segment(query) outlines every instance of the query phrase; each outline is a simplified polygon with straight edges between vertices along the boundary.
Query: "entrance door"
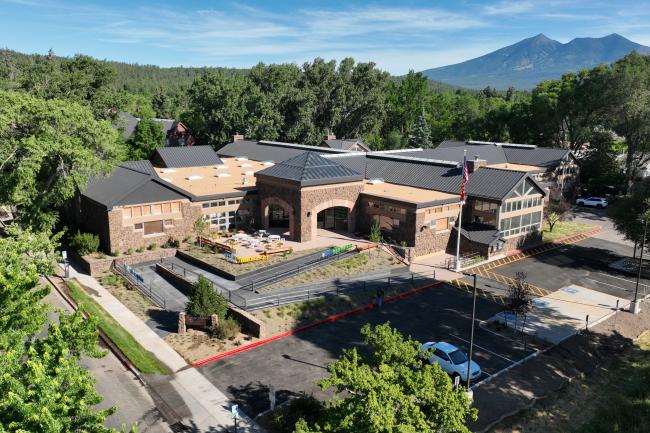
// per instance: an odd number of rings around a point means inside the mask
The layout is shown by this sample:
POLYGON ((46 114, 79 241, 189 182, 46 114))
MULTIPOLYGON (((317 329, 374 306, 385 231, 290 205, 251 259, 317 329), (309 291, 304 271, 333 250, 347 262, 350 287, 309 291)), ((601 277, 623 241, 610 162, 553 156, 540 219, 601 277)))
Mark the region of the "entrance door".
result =
POLYGON ((269 227, 289 228, 289 215, 287 211, 282 207, 278 205, 272 204, 269 207, 269 227))
POLYGON ((348 231, 348 209, 344 207, 332 207, 319 212, 317 216, 317 228, 322 229, 340 231, 348 231))

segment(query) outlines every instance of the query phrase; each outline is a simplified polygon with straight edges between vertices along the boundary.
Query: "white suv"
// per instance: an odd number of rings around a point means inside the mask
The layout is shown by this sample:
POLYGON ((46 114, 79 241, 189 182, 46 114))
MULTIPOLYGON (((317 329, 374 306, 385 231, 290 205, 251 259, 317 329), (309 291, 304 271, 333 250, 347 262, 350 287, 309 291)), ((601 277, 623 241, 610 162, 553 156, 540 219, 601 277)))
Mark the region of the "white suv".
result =
POLYGON ((590 197, 588 198, 581 198, 577 199, 576 204, 579 206, 587 206, 592 207, 603 208, 607 207, 608 203, 608 202, 605 198, 597 197, 590 197))
MULTIPOLYGON (((452 344, 444 342, 428 342, 421 345, 421 355, 428 351, 430 353, 426 359, 431 363, 435 363, 439 364, 443 371, 444 371, 453 377, 458 376, 465 382, 467 382, 468 359, 465 353, 452 344)), ((473 381, 481 377, 481 370, 478 364, 471 360, 470 377, 473 381)))

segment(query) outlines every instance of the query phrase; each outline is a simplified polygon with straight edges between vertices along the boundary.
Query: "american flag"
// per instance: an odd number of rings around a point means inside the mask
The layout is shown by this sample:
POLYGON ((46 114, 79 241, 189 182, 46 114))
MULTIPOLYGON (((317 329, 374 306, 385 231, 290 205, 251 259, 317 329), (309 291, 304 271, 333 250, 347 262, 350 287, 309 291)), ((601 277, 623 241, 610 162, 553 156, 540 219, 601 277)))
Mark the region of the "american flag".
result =
POLYGON ((461 195, 461 200, 464 201, 466 196, 466 185, 469 180, 469 175, 467 161, 466 155, 464 156, 463 165, 462 179, 461 186, 461 190, 460 197, 461 195))

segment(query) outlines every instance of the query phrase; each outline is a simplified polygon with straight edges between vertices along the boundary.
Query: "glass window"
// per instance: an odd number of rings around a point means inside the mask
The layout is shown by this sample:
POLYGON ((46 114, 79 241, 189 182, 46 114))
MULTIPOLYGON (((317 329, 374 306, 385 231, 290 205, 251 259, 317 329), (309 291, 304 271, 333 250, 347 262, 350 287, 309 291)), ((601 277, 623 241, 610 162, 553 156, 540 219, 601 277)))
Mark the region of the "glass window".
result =
POLYGON ((173 226, 173 220, 169 219, 171 220, 164 220, 164 225, 167 226, 173 226))
POLYGON ((134 224, 134 230, 142 230, 143 228, 143 223, 138 223, 134 224))
POLYGON ((202 206, 202 208, 208 208, 210 207, 210 203, 203 203, 202 206))

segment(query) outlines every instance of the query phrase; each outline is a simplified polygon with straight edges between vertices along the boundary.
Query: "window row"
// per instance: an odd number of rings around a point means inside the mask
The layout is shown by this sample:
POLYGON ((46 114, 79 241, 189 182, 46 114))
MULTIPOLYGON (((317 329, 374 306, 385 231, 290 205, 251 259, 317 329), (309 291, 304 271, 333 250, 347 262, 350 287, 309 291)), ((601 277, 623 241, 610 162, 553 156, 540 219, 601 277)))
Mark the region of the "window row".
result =
POLYGON ((143 232, 144 235, 148 235, 155 234, 164 233, 164 227, 173 227, 173 220, 169 219, 170 220, 160 220, 134 224, 134 231, 139 232, 143 232))
POLYGON ((448 211, 454 211, 458 212, 459 210, 459 206, 457 205, 453 205, 449 206, 442 206, 431 209, 429 209, 425 212, 428 214, 435 213, 440 213, 448 211))
POLYGON ((501 211, 502 213, 514 211, 540 206, 543 204, 543 197, 530 197, 519 200, 504 202, 501 206, 501 211))
POLYGON ((202 204, 202 208, 206 208, 226 206, 244 204, 249 204, 255 199, 243 198, 241 199, 233 199, 223 200, 211 202, 206 202, 202 204))
POLYGON ((239 211, 230 211, 228 212, 224 212, 208 214, 203 217, 213 226, 216 226, 219 231, 225 231, 234 228, 238 227, 243 221, 242 217, 243 213, 239 211))
POLYGON ((510 236, 537 230, 540 228, 541 218, 541 211, 508 218, 501 219, 500 228, 502 236, 510 236))
POLYGON ((172 202, 170 203, 165 203, 146 205, 126 207, 122 210, 123 217, 125 219, 151 215, 166 214, 177 212, 180 212, 180 202, 172 202))

